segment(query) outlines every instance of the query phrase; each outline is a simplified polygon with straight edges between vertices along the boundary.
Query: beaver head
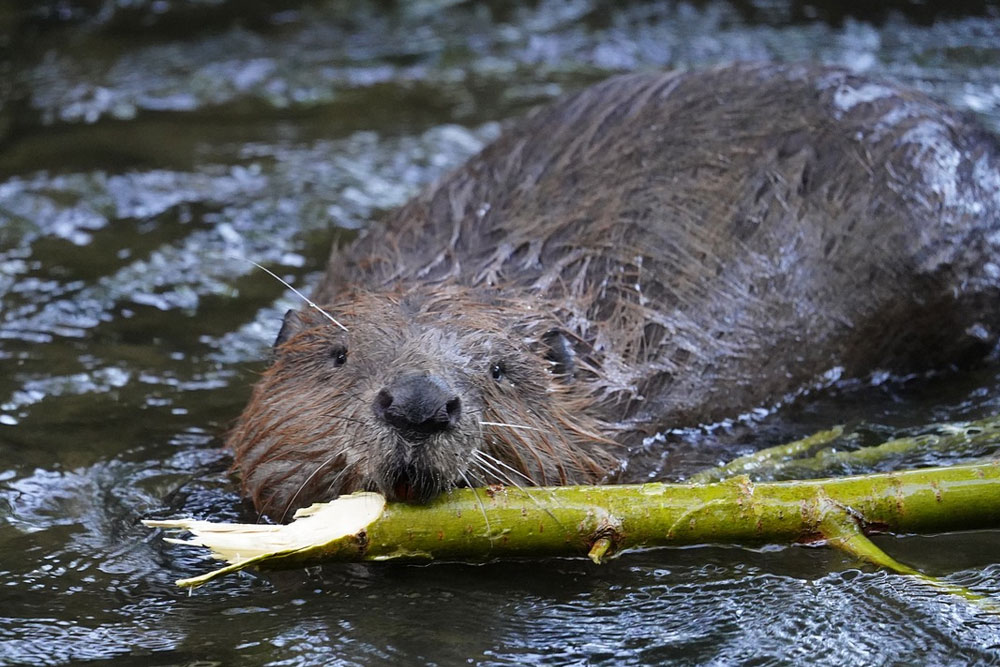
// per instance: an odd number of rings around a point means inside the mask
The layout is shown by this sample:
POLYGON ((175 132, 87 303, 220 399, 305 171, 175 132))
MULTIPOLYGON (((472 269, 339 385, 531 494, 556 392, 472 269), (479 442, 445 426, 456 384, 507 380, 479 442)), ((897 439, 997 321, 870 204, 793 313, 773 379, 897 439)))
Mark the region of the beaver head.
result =
POLYGON ((345 326, 341 329, 316 310, 289 311, 275 343, 273 363, 255 387, 252 398, 229 437, 244 490, 261 512, 282 521, 296 508, 358 490, 375 490, 394 500, 422 502, 454 486, 501 482, 511 484, 557 484, 593 482, 615 468, 602 422, 592 416, 594 400, 585 389, 587 360, 576 359, 569 339, 549 313, 523 302, 484 297, 469 288, 440 288, 392 293, 354 292, 349 299, 325 308, 345 326))

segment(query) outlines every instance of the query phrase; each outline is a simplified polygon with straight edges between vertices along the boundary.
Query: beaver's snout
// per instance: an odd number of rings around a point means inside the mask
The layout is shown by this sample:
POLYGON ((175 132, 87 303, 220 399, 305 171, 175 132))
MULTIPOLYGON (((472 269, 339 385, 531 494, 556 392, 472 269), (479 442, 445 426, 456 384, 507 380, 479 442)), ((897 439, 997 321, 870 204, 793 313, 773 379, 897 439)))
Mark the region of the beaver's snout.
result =
POLYGON ((381 389, 375 397, 373 409, 377 417, 399 431, 404 438, 411 441, 425 440, 429 436, 454 427, 461 415, 461 399, 444 380, 436 376, 425 374, 409 374, 400 377, 381 389))

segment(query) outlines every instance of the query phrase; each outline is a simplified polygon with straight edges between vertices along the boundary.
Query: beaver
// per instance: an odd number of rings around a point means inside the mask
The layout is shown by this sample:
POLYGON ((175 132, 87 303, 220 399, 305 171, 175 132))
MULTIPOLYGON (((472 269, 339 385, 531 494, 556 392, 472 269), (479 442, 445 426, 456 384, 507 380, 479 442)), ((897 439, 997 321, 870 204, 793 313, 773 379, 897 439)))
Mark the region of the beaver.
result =
POLYGON ((994 348, 1000 323, 1000 178, 998 141, 973 122, 918 93, 835 69, 804 66, 736 65, 699 72, 640 73, 614 77, 530 114, 459 169, 408 202, 346 247, 335 248, 314 299, 325 312, 310 308, 288 312, 275 342, 274 359, 228 438, 243 489, 261 512, 282 521, 297 507, 356 490, 376 490, 391 499, 421 502, 456 486, 492 483, 536 485, 597 482, 612 479, 629 448, 665 428, 709 423, 786 400, 807 388, 842 378, 943 365, 994 348))

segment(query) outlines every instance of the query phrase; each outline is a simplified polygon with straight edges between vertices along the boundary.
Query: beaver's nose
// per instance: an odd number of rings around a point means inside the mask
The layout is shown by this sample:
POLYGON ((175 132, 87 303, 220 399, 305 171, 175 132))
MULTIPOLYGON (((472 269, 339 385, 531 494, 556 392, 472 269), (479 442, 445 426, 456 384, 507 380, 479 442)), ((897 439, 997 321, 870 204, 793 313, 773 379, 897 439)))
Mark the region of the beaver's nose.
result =
POLYGON ((461 400, 444 380, 435 376, 426 374, 411 374, 402 376, 380 390, 376 396, 373 407, 376 416, 400 431, 403 436, 411 440, 418 440, 451 427, 458 421, 461 413, 461 400))

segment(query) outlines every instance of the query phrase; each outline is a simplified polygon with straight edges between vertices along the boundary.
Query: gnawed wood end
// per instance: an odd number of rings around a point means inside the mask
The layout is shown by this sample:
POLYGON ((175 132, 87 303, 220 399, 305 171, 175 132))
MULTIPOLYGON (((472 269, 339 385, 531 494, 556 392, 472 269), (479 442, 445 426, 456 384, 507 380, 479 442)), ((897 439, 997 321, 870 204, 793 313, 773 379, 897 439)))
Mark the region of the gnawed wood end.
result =
POLYGON ((331 502, 315 504, 297 511, 293 522, 286 525, 273 525, 222 523, 191 519, 143 520, 146 527, 188 531, 193 536, 187 539, 165 538, 167 542, 209 548, 214 558, 226 561, 229 565, 198 577, 178 580, 177 585, 193 588, 222 575, 248 567, 295 555, 307 555, 312 551, 322 551, 330 544, 346 537, 358 535, 382 515, 386 502, 384 497, 375 493, 361 492, 339 498, 331 502))

